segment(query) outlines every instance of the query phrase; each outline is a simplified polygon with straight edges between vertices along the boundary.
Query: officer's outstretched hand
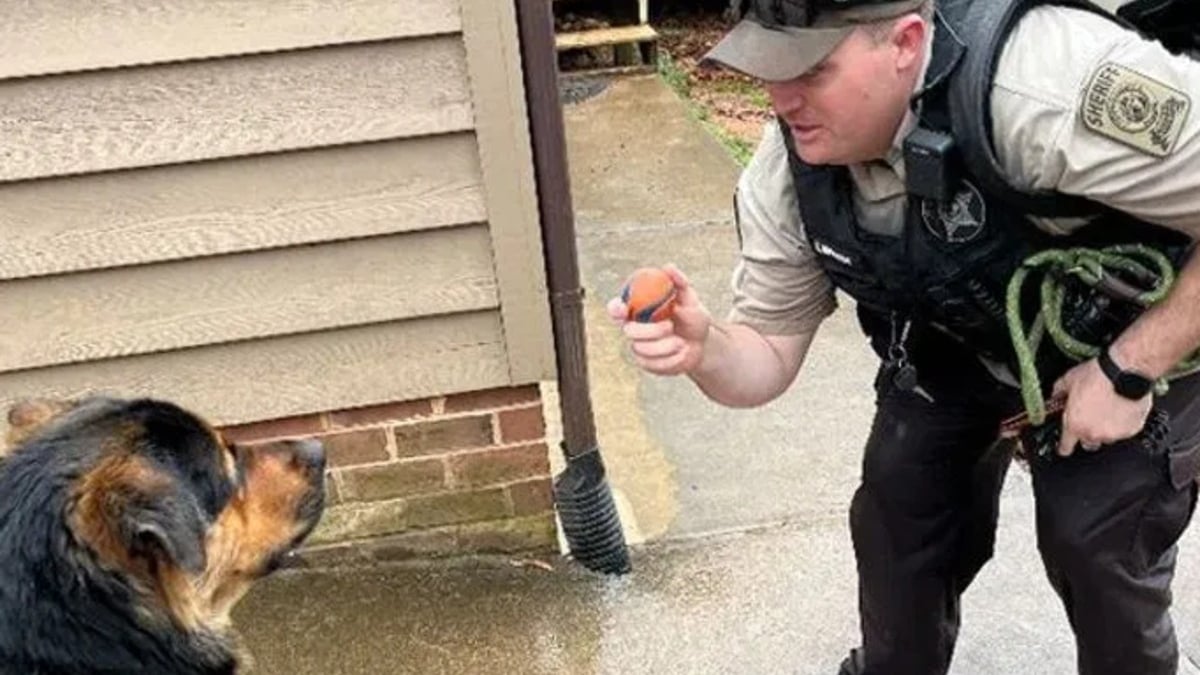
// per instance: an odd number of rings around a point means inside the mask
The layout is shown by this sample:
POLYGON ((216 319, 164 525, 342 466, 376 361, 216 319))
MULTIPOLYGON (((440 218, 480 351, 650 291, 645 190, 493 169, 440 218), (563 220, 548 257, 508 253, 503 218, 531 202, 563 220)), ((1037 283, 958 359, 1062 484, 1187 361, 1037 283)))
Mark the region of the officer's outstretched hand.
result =
POLYGON ((667 265, 662 268, 673 278, 677 293, 673 313, 669 319, 653 323, 642 323, 626 320, 627 308, 618 296, 607 303, 608 314, 622 330, 629 343, 632 354, 638 366, 651 373, 662 375, 677 375, 689 372, 699 364, 712 321, 710 313, 704 306, 685 275, 673 265, 667 265))
POLYGON ((1085 450, 1094 451, 1104 445, 1133 437, 1141 431, 1152 407, 1152 393, 1137 401, 1125 398, 1116 393, 1110 380, 1103 374, 1095 358, 1073 367, 1054 384, 1053 397, 1066 396, 1059 455, 1066 456, 1072 454, 1077 444, 1085 450))

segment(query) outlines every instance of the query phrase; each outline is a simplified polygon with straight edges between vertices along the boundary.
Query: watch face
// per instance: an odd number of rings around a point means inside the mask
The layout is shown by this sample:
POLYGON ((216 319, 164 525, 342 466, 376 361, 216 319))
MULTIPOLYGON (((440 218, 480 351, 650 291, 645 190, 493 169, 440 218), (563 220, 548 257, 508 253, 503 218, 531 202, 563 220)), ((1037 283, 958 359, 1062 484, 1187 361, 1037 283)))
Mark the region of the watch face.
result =
POLYGON ((1153 380, 1135 372, 1123 371, 1112 359, 1108 352, 1104 350, 1099 354, 1098 363, 1103 373, 1110 379, 1116 392, 1123 397, 1136 400, 1145 397, 1150 391, 1153 386, 1153 380))
POLYGON ((1114 384, 1118 393, 1127 398, 1139 399, 1145 396, 1149 391, 1152 386, 1152 382, 1148 379, 1137 375, 1125 372, 1118 376, 1117 380, 1114 384))

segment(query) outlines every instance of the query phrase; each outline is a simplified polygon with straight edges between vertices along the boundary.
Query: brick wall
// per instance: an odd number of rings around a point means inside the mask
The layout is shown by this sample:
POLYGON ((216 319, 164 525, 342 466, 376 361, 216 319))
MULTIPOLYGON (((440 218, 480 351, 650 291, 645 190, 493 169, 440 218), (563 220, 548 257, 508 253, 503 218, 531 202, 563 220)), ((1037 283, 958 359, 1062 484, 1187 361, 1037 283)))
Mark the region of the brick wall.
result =
POLYGON ((328 453, 327 511, 305 546, 304 556, 317 564, 482 552, 554 551, 557 540, 551 494, 549 454, 541 397, 536 384, 263 422, 222 428, 222 433, 235 442, 257 442, 282 437, 314 437, 323 440, 328 453))

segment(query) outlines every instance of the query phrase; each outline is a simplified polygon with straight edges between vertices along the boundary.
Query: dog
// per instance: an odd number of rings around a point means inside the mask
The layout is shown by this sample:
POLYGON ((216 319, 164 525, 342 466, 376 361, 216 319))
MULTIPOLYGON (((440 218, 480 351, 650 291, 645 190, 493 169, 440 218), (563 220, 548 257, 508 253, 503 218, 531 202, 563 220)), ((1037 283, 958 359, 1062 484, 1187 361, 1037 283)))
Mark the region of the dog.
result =
POLYGON ((319 521, 324 507, 324 450, 317 440, 293 440, 242 447, 224 442, 220 434, 200 417, 170 402, 153 399, 125 399, 97 396, 69 402, 26 400, 8 411, 10 455, 0 462, 0 673, 28 675, 158 674, 209 675, 236 673, 242 660, 230 624, 230 610, 256 580, 271 573, 291 556, 319 521))

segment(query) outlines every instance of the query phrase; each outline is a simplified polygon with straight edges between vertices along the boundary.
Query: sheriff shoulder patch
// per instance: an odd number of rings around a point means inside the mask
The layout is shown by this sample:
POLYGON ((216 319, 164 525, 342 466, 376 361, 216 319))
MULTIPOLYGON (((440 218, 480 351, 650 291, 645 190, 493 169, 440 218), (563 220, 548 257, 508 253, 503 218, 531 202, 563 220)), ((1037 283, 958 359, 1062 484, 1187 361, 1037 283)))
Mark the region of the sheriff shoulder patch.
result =
POLYGON ((1190 108, 1190 99, 1187 94, 1122 65, 1110 62, 1100 65, 1090 79, 1084 91, 1081 112, 1082 120, 1086 127, 1097 133, 1152 155, 1161 157, 1170 154, 1181 132, 1190 108))

